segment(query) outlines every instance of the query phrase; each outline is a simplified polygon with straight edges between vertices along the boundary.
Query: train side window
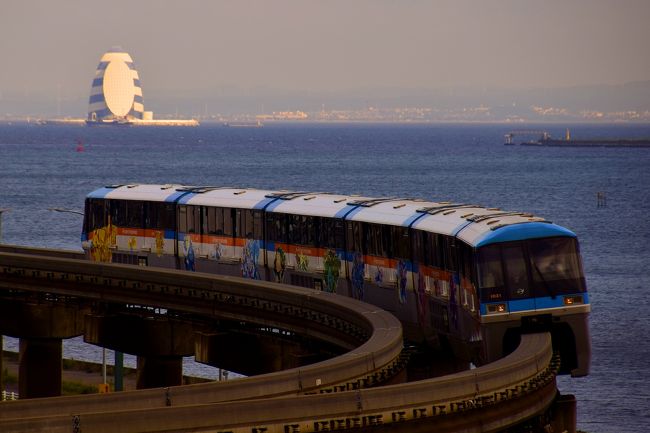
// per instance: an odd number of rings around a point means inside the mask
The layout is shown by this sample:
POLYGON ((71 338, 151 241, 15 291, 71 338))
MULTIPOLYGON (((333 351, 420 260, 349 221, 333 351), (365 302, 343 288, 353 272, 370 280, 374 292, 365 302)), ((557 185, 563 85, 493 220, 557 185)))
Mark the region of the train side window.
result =
POLYGON ((124 227, 137 228, 141 228, 143 224, 143 202, 139 201, 127 201, 126 204, 126 217, 124 223, 124 227))
POLYGON ((275 229, 275 236, 274 240, 278 242, 285 243, 289 243, 288 236, 288 214, 273 214, 274 218, 273 222, 275 229))
POLYGON ((263 239, 263 218, 262 211, 258 210, 252 210, 253 220, 253 235, 255 239, 263 239))
POLYGON ((472 248, 468 245, 463 242, 459 242, 458 247, 458 259, 459 261, 458 266, 459 272, 467 278, 472 278, 472 265, 471 267, 472 259, 472 248))
POLYGON ((361 226, 362 243, 361 247, 364 254, 375 255, 376 249, 376 239, 372 225, 368 223, 359 223, 361 226))
POLYGON ((366 249, 366 253, 370 255, 379 256, 385 256, 385 252, 384 239, 382 227, 380 224, 363 223, 364 229, 364 242, 366 249))
POLYGON ((235 232, 235 237, 240 238, 244 238, 246 237, 244 231, 245 230, 244 225, 245 225, 243 219, 244 221, 245 216, 243 214, 241 209, 233 209, 233 210, 235 217, 234 216, 235 223, 235 227, 234 234, 235 232))
POLYGON ((382 255, 385 257, 393 257, 394 253, 393 240, 393 231, 394 226, 388 225, 381 226, 383 248, 382 255))
POLYGON ((333 223, 334 229, 333 227, 334 233, 334 242, 332 245, 333 248, 337 248, 344 249, 345 247, 345 231, 344 222, 336 218, 333 223))
POLYGON ((349 221, 346 228, 347 234, 348 243, 348 247, 351 251, 356 252, 363 253, 362 244, 363 240, 361 222, 349 221))
POLYGON ((292 244, 296 244, 296 235, 297 231, 295 215, 287 214, 285 215, 286 221, 286 239, 287 243, 292 244))
POLYGON ((229 236, 235 236, 236 232, 236 213, 235 209, 229 208, 223 208, 223 229, 224 235, 229 236))
POLYGON ((153 224, 157 224, 157 222, 152 219, 157 217, 154 213, 154 207, 155 203, 149 202, 143 202, 143 213, 142 211, 143 219, 143 228, 147 229, 152 227, 153 224))
POLYGON ((200 229, 200 213, 198 207, 194 206, 186 206, 186 233, 198 233, 200 229))
POLYGON ((306 246, 315 246, 314 219, 313 217, 302 215, 291 215, 290 217, 291 243, 306 246))
POLYGON ((178 231, 182 233, 187 233, 187 206, 181 204, 178 208, 178 231))
POLYGON ((316 232, 316 238, 317 242, 321 247, 326 248, 333 248, 334 243, 334 220, 327 218, 319 218, 319 223, 320 230, 316 232))
POLYGON ((193 206, 194 210, 194 219, 193 224, 195 233, 200 233, 202 226, 202 222, 201 218, 202 216, 201 211, 201 207, 199 206, 193 206))
POLYGON ((442 236, 434 233, 427 232, 428 244, 429 249, 428 253, 428 264, 437 268, 444 268, 444 257, 442 244, 441 240, 442 236))
POLYGON ((175 205, 172 203, 162 203, 160 206, 159 224, 158 228, 162 229, 166 229, 175 230, 175 217, 176 219, 175 210, 175 205))
POLYGON ((96 229, 101 228, 107 225, 106 218, 106 204, 105 200, 101 199, 88 199, 87 204, 86 215, 88 215, 89 222, 89 226, 86 231, 91 231, 96 229))
POLYGON ((232 236, 231 228, 229 224, 226 224, 226 218, 224 218, 225 210, 219 207, 214 209, 214 230, 215 234, 220 235, 232 236))
POLYGON ((338 249, 344 248, 345 236, 345 232, 344 221, 337 219, 324 217, 320 219, 320 246, 327 248, 338 249))
POLYGON ((266 215, 266 221, 265 225, 266 227, 266 239, 269 241, 277 241, 278 239, 277 229, 276 222, 275 214, 269 212, 266 215))
POLYGON ((208 208, 204 206, 202 206, 197 209, 201 209, 200 210, 201 234, 208 234, 208 208))
POLYGON ((206 209, 207 217, 207 232, 212 235, 216 235, 217 233, 217 224, 216 215, 217 209, 212 207, 210 207, 206 209))
POLYGON ((425 264, 422 259, 423 255, 423 251, 422 232, 419 230, 412 230, 412 242, 411 246, 412 250, 412 256, 415 263, 425 264))
POLYGON ((392 242, 392 253, 394 257, 402 259, 410 259, 410 243, 409 230, 407 227, 391 226, 392 242))
POLYGON ((255 216, 253 210, 243 209, 237 209, 238 230, 237 237, 248 239, 252 239, 256 237, 255 228, 255 216))
POLYGON ((444 253, 444 257, 445 269, 452 271, 458 271, 457 262, 457 253, 455 243, 455 239, 450 236, 443 236, 444 253))
POLYGON ((125 204, 123 201, 115 200, 107 200, 108 209, 108 213, 110 220, 111 224, 118 226, 123 226, 125 213, 125 204))

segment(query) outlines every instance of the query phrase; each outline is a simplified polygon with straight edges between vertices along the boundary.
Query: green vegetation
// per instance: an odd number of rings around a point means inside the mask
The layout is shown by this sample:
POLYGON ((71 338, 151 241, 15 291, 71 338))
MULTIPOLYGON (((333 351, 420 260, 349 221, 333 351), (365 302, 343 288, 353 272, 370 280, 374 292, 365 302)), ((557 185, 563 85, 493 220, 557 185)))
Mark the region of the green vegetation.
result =
POLYGON ((18 377, 15 375, 10 373, 7 369, 8 368, 4 368, 2 374, 2 383, 5 385, 15 384, 18 383, 18 377))
POLYGON ((62 395, 92 394, 97 393, 98 389, 96 385, 90 385, 79 382, 69 381, 62 381, 62 395))

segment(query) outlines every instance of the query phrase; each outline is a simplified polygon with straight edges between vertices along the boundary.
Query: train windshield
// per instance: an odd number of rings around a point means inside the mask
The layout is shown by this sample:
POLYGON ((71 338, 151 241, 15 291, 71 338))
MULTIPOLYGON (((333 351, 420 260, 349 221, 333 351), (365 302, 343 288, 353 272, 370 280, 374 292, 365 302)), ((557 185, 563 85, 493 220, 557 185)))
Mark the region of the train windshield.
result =
POLYGON ((481 297, 484 302, 531 297, 552 296, 585 291, 585 284, 576 239, 559 236, 558 238, 545 238, 489 245, 478 250, 477 271, 477 281, 481 291, 481 297))

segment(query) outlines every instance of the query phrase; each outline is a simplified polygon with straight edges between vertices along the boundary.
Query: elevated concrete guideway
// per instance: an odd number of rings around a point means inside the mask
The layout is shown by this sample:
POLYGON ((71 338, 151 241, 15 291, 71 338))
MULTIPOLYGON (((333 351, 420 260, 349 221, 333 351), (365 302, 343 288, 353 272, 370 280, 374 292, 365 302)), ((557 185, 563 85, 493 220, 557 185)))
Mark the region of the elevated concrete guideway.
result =
POLYGON ((315 364, 234 381, 88 396, 48 398, 0 403, 0 431, 68 432, 73 431, 96 432, 111 431, 136 432, 209 431, 240 433, 296 433, 345 430, 383 431, 389 424, 392 431, 471 431, 496 432, 547 412, 557 397, 555 374, 560 363, 554 358, 550 334, 524 335, 518 349, 506 358, 476 369, 424 381, 364 389, 363 384, 395 369, 402 347, 401 326, 392 315, 355 300, 291 286, 210 275, 85 262, 74 258, 39 257, 33 254, 4 253, 0 248, 0 294, 38 293, 59 299, 89 299, 95 302, 116 302, 145 305, 256 323, 297 333, 305 332, 350 351, 343 355, 315 364))

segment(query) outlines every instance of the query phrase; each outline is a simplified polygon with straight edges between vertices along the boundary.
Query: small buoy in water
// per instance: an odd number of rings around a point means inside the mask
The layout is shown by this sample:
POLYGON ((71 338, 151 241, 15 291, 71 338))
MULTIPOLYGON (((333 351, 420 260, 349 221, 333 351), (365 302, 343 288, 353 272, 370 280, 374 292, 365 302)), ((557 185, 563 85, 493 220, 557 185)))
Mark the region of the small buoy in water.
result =
POLYGON ((77 152, 81 152, 85 151, 85 149, 83 143, 80 139, 77 139, 76 153, 77 152))

